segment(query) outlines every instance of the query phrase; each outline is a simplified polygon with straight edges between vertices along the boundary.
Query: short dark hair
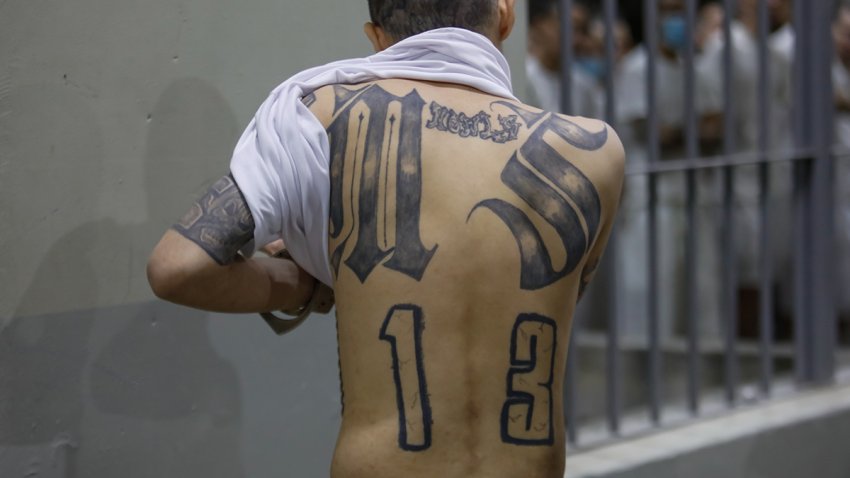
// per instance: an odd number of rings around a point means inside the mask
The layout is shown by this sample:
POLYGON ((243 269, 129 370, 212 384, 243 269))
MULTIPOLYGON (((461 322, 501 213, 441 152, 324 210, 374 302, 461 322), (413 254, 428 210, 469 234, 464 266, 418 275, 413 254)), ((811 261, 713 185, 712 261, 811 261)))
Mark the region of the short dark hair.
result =
POLYGON ((449 27, 463 28, 487 36, 497 13, 497 0, 368 0, 371 21, 382 28, 392 39, 399 41, 411 36, 435 29, 449 27))

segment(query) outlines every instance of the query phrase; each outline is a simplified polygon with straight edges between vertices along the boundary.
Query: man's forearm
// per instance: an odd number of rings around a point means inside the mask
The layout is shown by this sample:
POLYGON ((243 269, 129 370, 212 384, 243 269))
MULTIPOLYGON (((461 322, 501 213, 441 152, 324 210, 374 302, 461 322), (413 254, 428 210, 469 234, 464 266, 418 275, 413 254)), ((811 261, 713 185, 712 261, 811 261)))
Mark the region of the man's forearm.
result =
POLYGON ((264 312, 281 309, 295 309, 307 303, 316 281, 293 262, 281 259, 263 258, 236 261, 223 265, 217 264, 201 247, 172 230, 167 232, 155 250, 148 264, 148 277, 153 290, 157 296, 165 300, 190 307, 210 311, 230 313, 264 312))

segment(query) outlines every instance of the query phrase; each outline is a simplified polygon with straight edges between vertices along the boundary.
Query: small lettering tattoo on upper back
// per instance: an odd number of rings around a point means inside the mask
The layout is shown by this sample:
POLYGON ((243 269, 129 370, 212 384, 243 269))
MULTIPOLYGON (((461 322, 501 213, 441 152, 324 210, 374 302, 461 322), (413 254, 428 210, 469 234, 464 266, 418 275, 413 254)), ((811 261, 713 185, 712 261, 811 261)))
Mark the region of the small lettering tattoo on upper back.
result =
POLYGON ((426 124, 426 128, 452 133, 464 138, 475 137, 501 144, 516 140, 521 126, 518 122, 518 115, 496 116, 501 129, 493 129, 492 116, 482 111, 471 117, 463 113, 459 113, 452 109, 441 105, 433 100, 430 105, 430 110, 432 117, 426 124))

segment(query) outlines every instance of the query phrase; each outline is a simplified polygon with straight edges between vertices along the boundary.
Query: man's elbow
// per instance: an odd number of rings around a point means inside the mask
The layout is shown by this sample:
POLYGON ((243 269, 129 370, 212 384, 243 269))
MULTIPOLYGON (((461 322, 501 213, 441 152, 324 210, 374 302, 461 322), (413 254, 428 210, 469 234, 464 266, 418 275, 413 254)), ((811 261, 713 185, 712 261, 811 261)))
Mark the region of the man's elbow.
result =
POLYGON ((180 297, 181 283, 179 271, 175 264, 156 249, 148 260, 146 271, 148 282, 153 293, 160 299, 171 302, 178 302, 180 297))
POLYGON ((174 231, 169 229, 154 249, 148 260, 146 271, 149 284, 154 294, 160 299, 184 305, 188 305, 198 295, 198 290, 207 284, 209 268, 214 263, 205 252, 193 243, 174 231))

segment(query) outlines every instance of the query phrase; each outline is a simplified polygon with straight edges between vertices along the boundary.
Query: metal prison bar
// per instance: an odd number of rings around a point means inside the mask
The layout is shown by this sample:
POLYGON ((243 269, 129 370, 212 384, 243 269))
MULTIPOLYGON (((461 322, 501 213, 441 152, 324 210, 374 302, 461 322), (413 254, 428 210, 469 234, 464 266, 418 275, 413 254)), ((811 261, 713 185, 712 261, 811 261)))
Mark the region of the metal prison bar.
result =
MULTIPOLYGON (((769 17, 767 0, 758 0, 758 48, 757 149, 753 152, 737 152, 736 102, 743 100, 735 85, 732 19, 737 7, 736 0, 718 0, 726 12, 723 28, 723 136, 721 156, 700 156, 694 36, 696 29, 698 0, 685 0, 687 46, 682 52, 684 68, 684 158, 661 161, 658 90, 666 85, 658 84, 658 0, 643 0, 644 41, 647 57, 647 120, 646 137, 649 163, 642 167, 627 167, 629 177, 646 176, 648 214, 647 325, 647 410, 651 427, 663 427, 665 403, 662 397, 665 373, 662 357, 659 311, 659 294, 676 293, 660 289, 658 260, 664 252, 659 249, 658 178, 661 174, 682 173, 686 184, 684 255, 684 303, 687 353, 686 406, 692 418, 702 414, 701 344, 698 300, 700 289, 697 271, 698 245, 707 238, 697 227, 699 192, 697 172, 711 169, 721 174, 723 237, 720 298, 723 330, 724 397, 727 409, 737 406, 741 382, 738 352, 738 274, 736 261, 735 198, 736 173, 741 166, 756 165, 758 172, 758 323, 759 377, 757 383, 762 398, 771 397, 774 380, 774 284, 777 268, 770 253, 775 241, 788 240, 771 236, 773 209, 769 195, 773 165, 793 164, 794 237, 793 242, 794 362, 797 382, 802 385, 830 383, 835 373, 837 315, 832 287, 834 209, 832 140, 833 116, 831 76, 832 42, 829 29, 835 5, 832 0, 794 1, 795 58, 793 72, 793 127, 795 143, 791 150, 777 151, 770 146, 773 108, 769 94, 773 80, 769 59, 769 17)), ((623 285, 615 271, 618 235, 615 227, 603 268, 609 271, 605 297, 614 305, 606 309, 606 420, 610 437, 621 435, 623 415, 621 341, 618 320, 617 288, 623 285)), ((572 336, 565 385, 565 417, 570 444, 581 446, 577 412, 582 395, 576 384, 580 365, 576 351, 581 334, 581 318, 577 318, 572 336)), ((574 0, 560 0, 561 30, 561 105, 563 112, 573 111, 572 71, 574 67, 572 9, 574 0)), ((605 51, 609 72, 614 72, 615 46, 614 29, 618 16, 618 0, 601 0, 601 18, 606 26, 605 51)), ((605 78, 605 119, 617 130, 617 106, 613 74, 605 78)))

